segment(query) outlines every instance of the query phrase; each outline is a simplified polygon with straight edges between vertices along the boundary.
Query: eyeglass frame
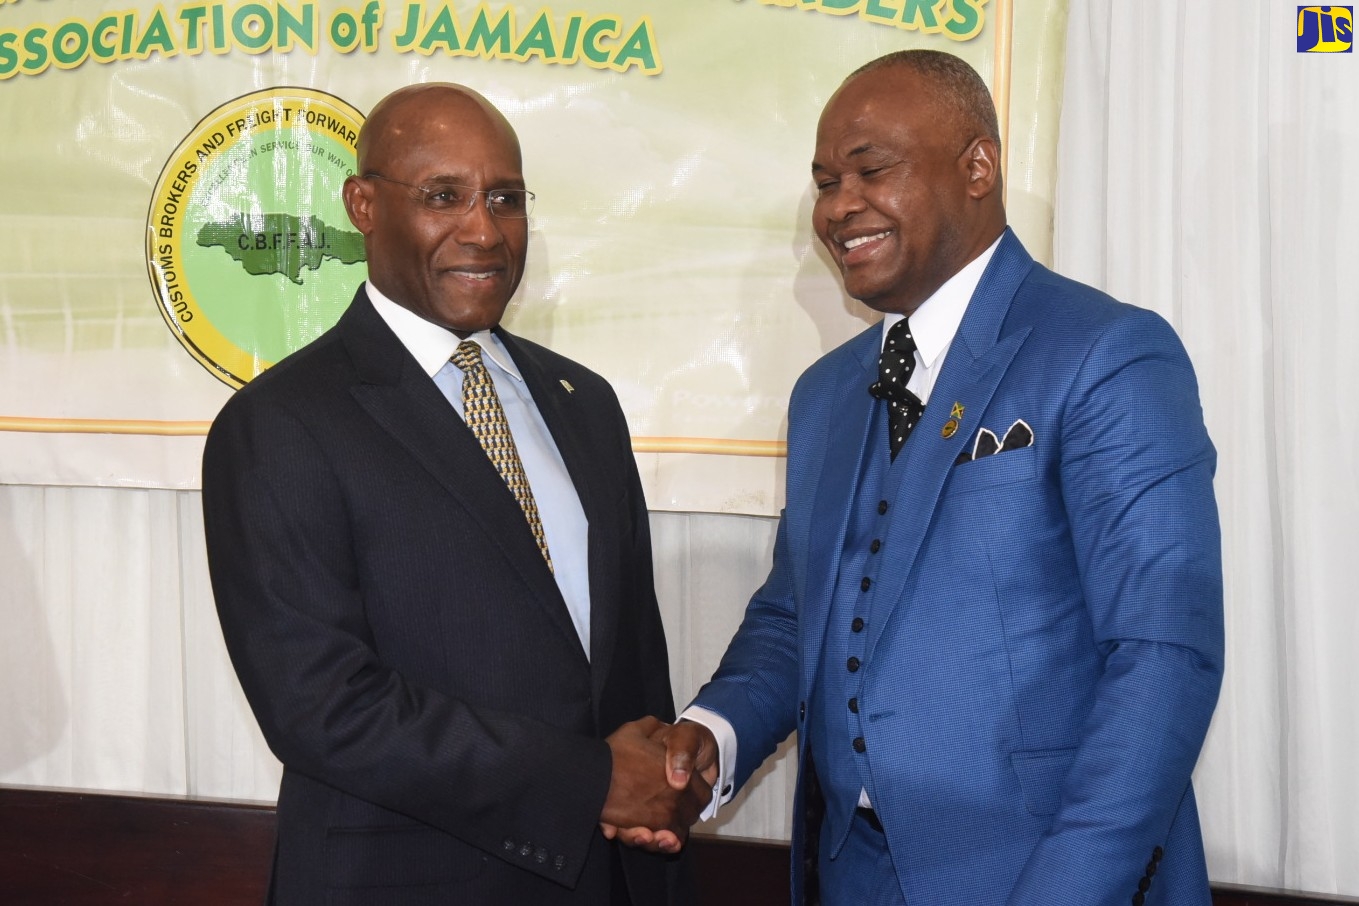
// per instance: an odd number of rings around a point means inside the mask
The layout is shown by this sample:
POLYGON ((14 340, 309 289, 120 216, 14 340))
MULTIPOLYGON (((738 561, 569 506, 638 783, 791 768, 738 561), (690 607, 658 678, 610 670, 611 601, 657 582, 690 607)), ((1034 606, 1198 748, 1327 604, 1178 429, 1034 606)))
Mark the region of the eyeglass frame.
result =
POLYGON ((378 179, 414 190, 419 194, 420 203, 425 209, 437 214, 448 215, 464 215, 471 212, 475 206, 477 195, 485 195, 485 207, 491 215, 499 219, 510 220, 525 220, 530 217, 536 200, 536 193, 526 189, 510 188, 476 189, 472 187, 455 183, 440 183, 428 185, 420 185, 403 182, 374 171, 370 171, 362 174, 362 179, 378 179), (466 208, 459 210, 432 207, 429 200, 432 191, 451 188, 467 191, 469 199, 466 208), (507 214, 496 210, 491 201, 492 193, 514 193, 523 195, 524 203, 522 215, 507 214))

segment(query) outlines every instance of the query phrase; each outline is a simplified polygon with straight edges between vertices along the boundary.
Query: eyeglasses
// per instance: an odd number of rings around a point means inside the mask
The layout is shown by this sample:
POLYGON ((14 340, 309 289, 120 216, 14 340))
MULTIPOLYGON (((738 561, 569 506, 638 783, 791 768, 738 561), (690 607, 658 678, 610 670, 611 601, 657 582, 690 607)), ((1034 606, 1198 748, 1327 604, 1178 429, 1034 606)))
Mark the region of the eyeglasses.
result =
POLYGON ((419 196, 424 207, 436 213, 460 215, 471 212, 479 195, 485 195, 485 205, 493 216, 506 219, 524 219, 530 215, 534 205, 535 193, 522 189, 479 189, 451 183, 437 183, 429 185, 416 185, 396 180, 375 172, 369 172, 362 176, 367 179, 379 179, 414 190, 419 196))

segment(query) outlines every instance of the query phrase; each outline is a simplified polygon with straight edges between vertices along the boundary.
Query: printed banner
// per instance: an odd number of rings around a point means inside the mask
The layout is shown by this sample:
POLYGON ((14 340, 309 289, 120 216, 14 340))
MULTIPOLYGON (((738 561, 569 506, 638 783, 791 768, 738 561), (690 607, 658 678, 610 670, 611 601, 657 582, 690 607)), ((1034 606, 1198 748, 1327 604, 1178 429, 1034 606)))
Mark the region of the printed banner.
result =
POLYGON ((831 262, 812 235, 810 161, 819 111, 845 74, 895 48, 931 47, 967 58, 992 85, 1001 113, 1010 221, 1036 256, 1048 258, 1066 0, 579 0, 567 3, 232 0, 168 3, 90 0, 0 0, 0 181, 0 483, 196 488, 204 433, 223 402, 238 387, 333 324, 366 274, 362 238, 349 224, 340 198, 364 112, 389 91, 411 82, 454 81, 474 87, 502 109, 520 133, 529 188, 537 193, 525 276, 505 326, 600 371, 613 383, 626 409, 652 509, 770 514, 780 508, 786 407, 791 386, 804 367, 878 318, 844 294, 831 262))

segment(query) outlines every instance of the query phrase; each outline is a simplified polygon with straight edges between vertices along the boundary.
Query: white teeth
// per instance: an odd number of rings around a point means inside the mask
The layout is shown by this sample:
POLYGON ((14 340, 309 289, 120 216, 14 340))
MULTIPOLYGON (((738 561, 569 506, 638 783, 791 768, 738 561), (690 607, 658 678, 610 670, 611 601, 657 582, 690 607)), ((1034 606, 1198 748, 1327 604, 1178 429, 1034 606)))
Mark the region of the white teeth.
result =
POLYGON ((851 250, 868 242, 884 238, 888 236, 890 232, 883 232, 873 235, 853 238, 845 241, 843 245, 846 250, 851 250))
POLYGON ((477 280, 484 280, 489 279, 494 275, 493 272, 484 272, 480 273, 466 272, 462 272, 462 275, 467 278, 477 280))

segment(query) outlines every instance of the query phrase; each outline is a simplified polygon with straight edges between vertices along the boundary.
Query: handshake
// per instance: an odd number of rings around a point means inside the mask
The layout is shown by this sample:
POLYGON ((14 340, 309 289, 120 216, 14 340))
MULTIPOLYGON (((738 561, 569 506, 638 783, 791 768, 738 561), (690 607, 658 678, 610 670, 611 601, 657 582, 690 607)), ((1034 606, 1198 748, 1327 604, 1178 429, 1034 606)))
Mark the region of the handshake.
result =
POLYGON ((606 838, 660 853, 678 853, 685 843, 689 829, 710 802, 718 773, 716 739, 704 725, 687 721, 667 724, 654 717, 646 717, 623 725, 606 739, 612 754, 612 779, 599 824, 606 838))

